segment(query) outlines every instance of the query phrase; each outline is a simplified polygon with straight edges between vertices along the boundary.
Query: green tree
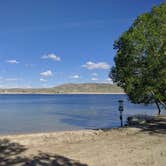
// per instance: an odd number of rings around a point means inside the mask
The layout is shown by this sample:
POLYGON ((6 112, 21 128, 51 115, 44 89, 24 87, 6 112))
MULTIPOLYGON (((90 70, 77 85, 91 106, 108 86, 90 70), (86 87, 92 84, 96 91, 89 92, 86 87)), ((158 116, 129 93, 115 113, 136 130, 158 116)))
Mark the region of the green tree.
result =
POLYGON ((114 47, 117 51, 114 60, 116 65, 111 69, 110 76, 113 80, 118 86, 122 87, 127 94, 130 100, 134 103, 143 103, 145 104, 156 103, 160 115, 160 106, 166 107, 166 3, 163 3, 159 6, 153 7, 149 13, 145 13, 139 16, 134 22, 128 30, 122 34, 118 40, 114 42, 114 47))

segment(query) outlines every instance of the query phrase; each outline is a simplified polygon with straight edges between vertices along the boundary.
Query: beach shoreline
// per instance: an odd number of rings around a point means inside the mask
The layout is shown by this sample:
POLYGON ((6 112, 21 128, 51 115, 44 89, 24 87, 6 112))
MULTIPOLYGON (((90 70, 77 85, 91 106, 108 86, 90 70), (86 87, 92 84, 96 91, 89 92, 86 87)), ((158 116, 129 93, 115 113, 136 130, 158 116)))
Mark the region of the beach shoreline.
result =
MULTIPOLYGON (((5 139, 8 143, 8 145, 15 145, 23 147, 27 149, 22 152, 15 155, 15 157, 28 158, 29 163, 35 160, 33 159, 39 158, 45 160, 49 156, 55 160, 58 163, 57 155, 62 161, 64 166, 66 161, 73 163, 78 163, 71 166, 107 166, 111 165, 124 166, 131 166, 135 165, 140 166, 163 166, 166 162, 166 135, 165 133, 166 129, 152 128, 153 130, 150 128, 136 127, 125 127, 123 128, 104 129, 92 130, 63 131, 44 133, 26 134, 8 135, 0 136, 1 144, 5 139)), ((162 121, 161 124, 165 124, 165 116, 162 121)), ((23 163, 26 160, 22 160, 23 163)), ((52 165, 49 162, 48 165, 52 165)), ((10 155, 7 156, 9 159, 10 155)))

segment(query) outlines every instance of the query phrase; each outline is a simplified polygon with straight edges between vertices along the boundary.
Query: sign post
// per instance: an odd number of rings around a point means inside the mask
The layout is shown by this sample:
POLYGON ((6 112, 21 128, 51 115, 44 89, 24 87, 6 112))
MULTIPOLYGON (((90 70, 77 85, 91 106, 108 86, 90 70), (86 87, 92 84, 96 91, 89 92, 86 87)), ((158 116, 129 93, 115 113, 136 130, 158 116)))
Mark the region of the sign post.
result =
POLYGON ((119 101, 119 105, 120 119, 121 127, 123 127, 123 119, 122 112, 124 111, 123 104, 123 100, 119 100, 118 103, 119 101))

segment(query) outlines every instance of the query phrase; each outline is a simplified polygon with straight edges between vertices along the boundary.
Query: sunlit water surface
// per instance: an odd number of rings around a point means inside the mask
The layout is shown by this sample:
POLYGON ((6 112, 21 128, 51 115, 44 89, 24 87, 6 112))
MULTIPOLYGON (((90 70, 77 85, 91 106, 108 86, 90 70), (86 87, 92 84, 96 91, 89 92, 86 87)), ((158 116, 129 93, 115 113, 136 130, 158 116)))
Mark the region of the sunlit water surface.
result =
POLYGON ((135 114, 143 114, 152 115, 158 113, 155 105, 148 106, 131 104, 127 99, 127 95, 115 95, 111 94, 103 95, 33 95, 0 95, 0 134, 28 133, 35 132, 42 132, 59 131, 70 130, 103 128, 114 127, 118 127, 120 124, 119 119, 118 102, 119 98, 124 100, 124 110, 123 114, 125 120, 127 116, 135 114))

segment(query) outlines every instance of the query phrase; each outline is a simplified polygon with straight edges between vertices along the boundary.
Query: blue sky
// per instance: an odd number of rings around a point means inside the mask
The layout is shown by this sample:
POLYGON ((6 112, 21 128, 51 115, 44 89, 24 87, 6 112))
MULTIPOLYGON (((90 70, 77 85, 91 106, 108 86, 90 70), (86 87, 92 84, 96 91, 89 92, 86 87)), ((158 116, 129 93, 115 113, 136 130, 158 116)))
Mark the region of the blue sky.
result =
POLYGON ((111 82, 108 79, 109 68, 113 65, 113 58, 115 55, 115 50, 113 50, 113 43, 132 23, 135 18, 139 15, 150 10, 152 6, 157 5, 165 0, 13 0, 0 1, 0 2, 0 88, 5 88, 20 87, 24 88, 29 87, 51 87, 57 85, 71 82, 75 83, 88 82, 111 82))

